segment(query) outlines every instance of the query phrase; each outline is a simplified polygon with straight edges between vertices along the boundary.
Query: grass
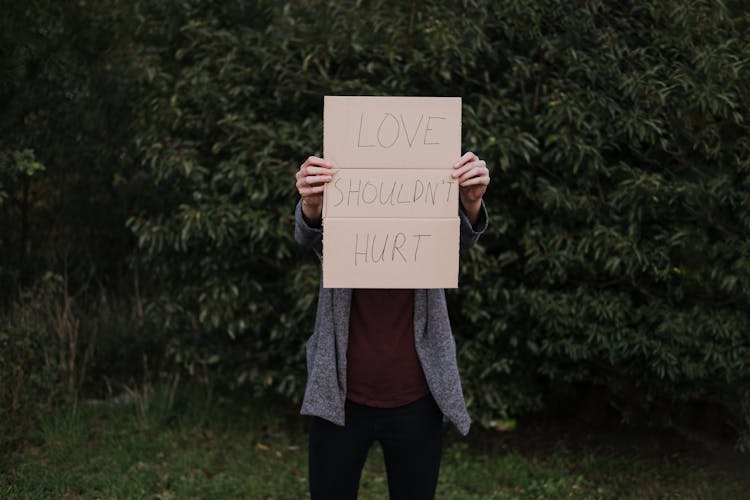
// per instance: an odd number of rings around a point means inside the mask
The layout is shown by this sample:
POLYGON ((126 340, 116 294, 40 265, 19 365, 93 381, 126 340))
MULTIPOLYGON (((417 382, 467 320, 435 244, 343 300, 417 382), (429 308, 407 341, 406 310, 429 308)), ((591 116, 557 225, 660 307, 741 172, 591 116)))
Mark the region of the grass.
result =
MULTIPOLYGON (((155 392, 145 412, 142 405, 81 405, 76 413, 63 409, 42 418, 38 430, 22 441, 18 448, 0 459, 0 498, 149 498, 153 499, 214 498, 292 499, 307 497, 306 422, 295 409, 278 402, 258 401, 242 404, 226 402, 205 403, 205 399, 194 395, 181 398, 173 405, 165 403, 165 391, 155 392)), ((750 498, 747 485, 686 452, 656 450, 625 436, 620 441, 588 435, 588 441, 580 437, 555 436, 559 429, 526 428, 507 435, 474 429, 467 440, 450 431, 446 439, 437 498, 476 499, 545 498, 720 498, 735 499, 750 498)), ((372 448, 362 477, 360 499, 388 498, 382 454, 378 446, 372 448)))

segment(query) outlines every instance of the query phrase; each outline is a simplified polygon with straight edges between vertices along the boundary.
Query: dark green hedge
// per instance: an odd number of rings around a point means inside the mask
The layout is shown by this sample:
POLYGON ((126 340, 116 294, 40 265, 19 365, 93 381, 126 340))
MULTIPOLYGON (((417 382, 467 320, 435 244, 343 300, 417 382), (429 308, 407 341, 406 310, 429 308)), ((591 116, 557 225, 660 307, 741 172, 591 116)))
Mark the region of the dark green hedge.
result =
POLYGON ((79 291, 91 284, 112 289, 123 289, 120 279, 128 273, 128 256, 133 248, 134 238, 124 223, 133 208, 135 196, 122 181, 133 169, 135 160, 130 128, 132 103, 141 90, 129 67, 135 51, 127 39, 137 21, 132 11, 116 0, 90 2, 42 0, 31 0, 11 5, 4 1, 0 18, 0 309, 20 297, 19 288, 35 288, 35 282, 49 270, 70 275, 72 290, 79 291))
POLYGON ((322 96, 329 94, 442 95, 463 97, 463 147, 485 158, 493 176, 486 199, 491 216, 489 232, 462 264, 461 288, 448 294, 464 383, 473 416, 483 422, 545 408, 558 386, 599 385, 622 416, 655 415, 667 423, 691 401, 723 407, 736 438, 750 430, 750 18, 744 2, 651 0, 566 2, 551 0, 510 1, 300 2, 183 0, 136 2, 137 27, 127 68, 138 91, 130 124, 141 165, 131 179, 146 177, 128 225, 138 239, 137 262, 146 273, 152 297, 148 310, 170 334, 169 355, 189 369, 208 369, 229 387, 299 397, 304 383, 303 343, 311 331, 319 272, 317 260, 293 242, 294 173, 307 155, 322 153, 322 96))
POLYGON ((303 382, 301 346, 310 331, 319 269, 313 257, 296 250, 292 241, 293 173, 308 154, 320 154, 323 94, 462 95, 464 147, 485 157, 494 177, 487 198, 492 222, 480 248, 462 263, 462 287, 449 298, 471 412, 481 420, 540 408, 549 380, 605 384, 624 415, 635 406, 671 410, 681 401, 710 400, 730 408, 737 426, 748 413, 750 370, 749 298, 750 120, 750 35, 747 12, 718 2, 396 2, 358 3, 318 2, 229 2, 217 8, 191 1, 147 11, 140 29, 142 58, 139 69, 148 90, 139 105, 139 143, 151 176, 167 194, 161 212, 134 216, 130 224, 159 279, 167 286, 156 309, 175 332, 174 352, 189 362, 217 363, 240 379, 298 396, 303 382))

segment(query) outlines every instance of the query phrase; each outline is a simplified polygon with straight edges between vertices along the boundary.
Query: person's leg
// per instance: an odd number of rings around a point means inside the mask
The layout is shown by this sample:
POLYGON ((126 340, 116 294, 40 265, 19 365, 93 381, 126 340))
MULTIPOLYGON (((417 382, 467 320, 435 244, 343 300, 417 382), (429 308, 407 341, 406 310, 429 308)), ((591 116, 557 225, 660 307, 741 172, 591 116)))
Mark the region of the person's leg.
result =
POLYGON ((370 447, 373 443, 372 426, 367 417, 367 413, 358 409, 352 409, 347 403, 347 419, 346 426, 339 426, 321 418, 311 417, 310 422, 308 463, 311 500, 356 499, 362 470, 370 447))
POLYGON ((395 409, 386 417, 378 421, 377 436, 382 446, 388 479, 390 500, 411 499, 434 499, 438 477, 442 447, 443 416, 431 395, 418 401, 395 409))

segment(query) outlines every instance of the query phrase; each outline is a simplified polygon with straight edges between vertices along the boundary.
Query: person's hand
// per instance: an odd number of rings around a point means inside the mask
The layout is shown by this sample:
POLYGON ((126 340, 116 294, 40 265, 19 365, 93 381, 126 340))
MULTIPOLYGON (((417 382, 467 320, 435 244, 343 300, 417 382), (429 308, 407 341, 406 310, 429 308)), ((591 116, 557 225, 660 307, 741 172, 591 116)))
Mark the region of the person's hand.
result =
POLYGON ((454 171, 451 176, 459 182, 459 195, 461 203, 473 225, 478 217, 482 198, 485 193, 490 180, 489 171, 484 160, 480 160, 478 156, 471 152, 467 152, 453 165, 454 171))
POLYGON ((332 164, 323 159, 311 155, 300 167, 299 171, 295 174, 296 180, 296 185, 298 192, 302 199, 302 211, 306 219, 310 222, 316 224, 319 222, 322 213, 323 193, 325 183, 330 182, 333 176, 332 164))

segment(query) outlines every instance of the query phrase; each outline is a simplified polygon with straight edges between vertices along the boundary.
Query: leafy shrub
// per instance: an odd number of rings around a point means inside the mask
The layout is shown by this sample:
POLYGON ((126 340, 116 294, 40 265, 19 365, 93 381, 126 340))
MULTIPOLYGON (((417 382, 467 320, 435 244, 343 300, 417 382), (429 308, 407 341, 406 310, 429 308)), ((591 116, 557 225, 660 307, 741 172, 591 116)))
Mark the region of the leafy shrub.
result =
MULTIPOLYGON (((55 194, 56 203, 26 212, 38 228, 54 210, 65 208, 64 228, 46 248, 37 234, 33 248, 53 249, 64 241, 82 269, 120 269, 129 259, 144 272, 148 314, 159 332, 152 346, 163 345, 169 357, 193 373, 209 373, 227 387, 299 397, 305 380, 303 345, 312 328, 319 269, 316 259, 293 243, 294 172, 306 156, 321 153, 323 94, 454 95, 463 96, 463 146, 486 159, 493 179, 486 199, 491 215, 489 232, 461 264, 461 288, 448 296, 470 411, 481 422, 544 408, 555 395, 554 383, 606 388, 606 397, 625 419, 645 415, 672 426, 685 405, 701 401, 724 409, 735 437, 748 432, 750 251, 750 15, 742 2, 664 0, 564 2, 558 0, 402 2, 306 2, 161 0, 47 14, 37 18, 62 28, 35 48, 64 44, 66 28, 95 24, 104 28, 81 31, 100 41, 111 33, 112 74, 90 61, 79 38, 60 60, 89 64, 101 78, 61 77, 53 65, 37 79, 0 79, 0 101, 25 103, 3 122, 18 125, 3 137, 3 151, 33 150, 46 169, 43 187, 55 194), (97 124, 106 120, 119 126, 108 136, 98 127, 85 128, 91 148, 78 169, 66 170, 78 140, 70 139, 56 155, 55 141, 30 130, 75 130, 75 123, 97 124), (26 113, 46 86, 53 87, 57 113, 26 113), (132 252, 121 224, 124 212, 139 248, 132 252), (58 186, 73 186, 75 203, 65 205, 58 186), (74 83, 73 104, 58 97, 68 94, 55 82, 74 83), (115 242, 97 254, 90 241, 115 242), (89 238, 100 226, 111 239, 89 238), (86 231, 72 223, 83 213, 86 231), (132 46, 127 28, 137 25, 132 46), (139 157, 138 169, 123 159, 139 157)), ((0 209, 0 273, 15 274, 22 232, 15 221, 23 191, 5 182, 0 209)), ((15 67, 33 68, 43 50, 14 53, 15 67)), ((41 251, 33 267, 38 273, 50 261, 41 251)))
POLYGON ((743 419, 738 403, 750 384, 748 299, 750 295, 750 141, 746 125, 750 119, 750 25, 747 11, 738 4, 695 2, 492 2, 465 2, 353 4, 337 2, 226 2, 219 6, 190 1, 150 3, 140 27, 141 75, 146 94, 138 107, 138 138, 145 165, 164 201, 157 213, 140 213, 129 219, 147 263, 164 287, 152 310, 174 334, 173 352, 183 360, 253 368, 255 387, 298 396, 302 382, 300 347, 310 330, 318 271, 312 257, 301 254, 292 243, 293 174, 307 154, 320 153, 323 94, 462 95, 464 149, 477 151, 489 164, 494 179, 486 198, 491 212, 490 231, 462 266, 462 287, 449 298, 471 410, 481 420, 543 407, 547 380, 606 385, 624 416, 637 407, 670 413, 681 401, 710 400, 731 409, 736 424, 743 419))
POLYGON ((44 413, 63 403, 74 413, 82 400, 116 396, 139 384, 152 370, 162 377, 169 371, 179 374, 175 367, 165 362, 164 350, 165 338, 153 334, 154 329, 142 319, 138 308, 128 311, 128 304, 115 302, 103 296, 97 301, 85 296, 81 302, 69 291, 67 277, 48 273, 31 287, 23 291, 19 302, 0 316, 0 425, 4 431, 3 441, 17 438, 44 413), (151 366, 144 366, 144 360, 150 360, 151 366))
POLYGON ((127 259, 134 247, 135 240, 125 226, 125 219, 139 195, 137 179, 131 179, 133 159, 130 105, 140 90, 130 72, 132 48, 128 48, 134 20, 132 7, 122 2, 107 0, 95 2, 54 2, 31 0, 11 8, 4 8, 0 23, 0 210, 0 308, 10 307, 21 289, 29 289, 49 271, 61 274, 67 269, 72 288, 76 290, 92 281, 118 293, 129 271, 127 259))
POLYGON ((75 403, 75 398, 83 372, 81 360, 83 352, 78 342, 79 324, 78 318, 71 312, 69 296, 61 300, 62 278, 51 274, 38 282, 36 286, 24 293, 21 304, 3 315, 0 325, 0 420, 8 427, 6 437, 11 440, 18 434, 9 432, 16 425, 23 427, 40 410, 48 409, 61 400, 75 403))

